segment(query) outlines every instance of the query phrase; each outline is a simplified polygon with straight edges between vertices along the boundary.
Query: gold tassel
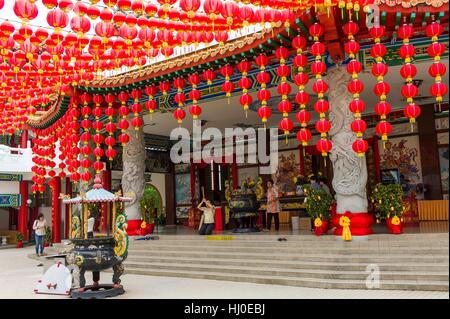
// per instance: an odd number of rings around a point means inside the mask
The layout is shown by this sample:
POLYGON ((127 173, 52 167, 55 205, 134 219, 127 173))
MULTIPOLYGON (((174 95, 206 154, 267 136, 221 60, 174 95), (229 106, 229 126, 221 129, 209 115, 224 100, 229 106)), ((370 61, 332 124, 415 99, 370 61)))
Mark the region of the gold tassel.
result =
POLYGON ((346 216, 342 216, 339 220, 339 224, 342 228, 343 226, 342 235, 342 239, 345 241, 351 241, 352 239, 351 232, 349 227, 351 222, 349 218, 346 216))

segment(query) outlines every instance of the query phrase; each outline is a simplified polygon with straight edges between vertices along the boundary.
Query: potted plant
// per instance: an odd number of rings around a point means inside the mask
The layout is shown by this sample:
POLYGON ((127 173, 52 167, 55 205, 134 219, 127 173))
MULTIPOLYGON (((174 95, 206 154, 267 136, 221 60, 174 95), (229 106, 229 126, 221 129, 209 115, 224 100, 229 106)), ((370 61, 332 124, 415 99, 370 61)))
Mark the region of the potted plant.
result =
POLYGON ((142 197, 140 200, 140 206, 142 218, 141 229, 141 234, 144 235, 153 233, 154 228, 155 224, 155 216, 156 204, 155 199, 152 192, 148 190, 150 189, 145 189, 142 197))
POLYGON ((386 220, 386 224, 390 232, 394 234, 398 234, 402 233, 403 225, 403 220, 402 216, 403 212, 403 190, 400 184, 389 184, 385 185, 380 183, 375 187, 371 197, 371 201, 374 206, 376 210, 376 216, 377 220, 386 220))
POLYGON ((332 196, 322 189, 313 189, 308 185, 303 185, 304 193, 306 197, 306 208, 307 212, 311 217, 314 221, 314 232, 316 236, 322 235, 328 231, 329 227, 329 223, 331 215, 331 205, 333 201, 332 196))
POLYGON ((44 247, 52 246, 52 235, 51 228, 48 226, 47 226, 45 231, 44 240, 44 247))
POLYGON ((17 232, 16 234, 16 238, 17 244, 16 248, 23 248, 23 244, 24 236, 21 232, 17 232))

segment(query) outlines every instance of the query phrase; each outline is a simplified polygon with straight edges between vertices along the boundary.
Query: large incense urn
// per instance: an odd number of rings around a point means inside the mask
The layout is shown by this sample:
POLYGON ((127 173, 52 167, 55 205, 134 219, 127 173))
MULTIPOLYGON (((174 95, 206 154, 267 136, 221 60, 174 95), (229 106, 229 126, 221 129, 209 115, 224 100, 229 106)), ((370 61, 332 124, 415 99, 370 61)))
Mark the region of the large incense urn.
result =
POLYGON ((249 191, 245 191, 243 192, 233 192, 229 202, 229 206, 231 214, 231 218, 235 218, 240 226, 233 231, 235 232, 251 232, 258 231, 255 227, 255 222, 258 215, 258 208, 259 206, 255 192, 249 191))
POLYGON ((69 205, 70 227, 71 241, 74 247, 66 256, 66 262, 73 275, 73 282, 71 292, 71 297, 79 299, 92 299, 110 297, 116 296, 125 293, 120 278, 124 271, 123 262, 127 258, 128 240, 128 236, 126 231, 127 225, 127 219, 124 211, 116 213, 116 203, 129 201, 130 199, 119 194, 113 194, 103 189, 100 178, 97 176, 94 181, 93 189, 74 198, 67 198, 62 201, 69 205), (112 236, 109 235, 109 229, 106 236, 103 235, 98 237, 88 238, 87 225, 88 219, 87 204, 91 203, 104 203, 112 205, 111 228, 112 236), (112 284, 99 284, 100 272, 112 268, 113 272, 112 284), (82 204, 82 213, 78 215, 72 215, 72 204, 82 204), (85 275, 86 271, 92 272, 93 276, 93 285, 86 285, 85 275))

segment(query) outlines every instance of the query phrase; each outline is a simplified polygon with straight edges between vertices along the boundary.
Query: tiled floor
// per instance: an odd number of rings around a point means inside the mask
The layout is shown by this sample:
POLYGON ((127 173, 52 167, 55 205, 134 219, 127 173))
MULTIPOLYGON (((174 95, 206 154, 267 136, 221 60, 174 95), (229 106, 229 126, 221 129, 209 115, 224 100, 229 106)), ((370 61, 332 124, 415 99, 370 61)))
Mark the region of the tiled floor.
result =
MULTIPOLYGON (((176 278, 129 275, 123 275, 122 280, 126 293, 118 298, 163 299, 200 298, 211 298, 220 299, 231 298, 244 299, 248 298, 255 299, 269 298, 274 299, 307 299, 354 298, 358 299, 379 298, 399 299, 403 298, 426 299, 430 298, 449 299, 449 292, 413 291, 356 290, 317 289, 246 283, 227 282, 211 280, 176 278)), ((27 257, 33 250, 32 246, 22 249, 6 249, 0 251, 0 280, 2 288, 0 292, 0 298, 36 298, 45 299, 49 298, 56 299, 68 298, 67 296, 37 295, 32 292, 43 273, 43 267, 37 267, 38 262, 27 257)), ((101 274, 101 280, 109 283, 111 274, 101 274)), ((86 276, 89 285, 91 275, 86 276)))

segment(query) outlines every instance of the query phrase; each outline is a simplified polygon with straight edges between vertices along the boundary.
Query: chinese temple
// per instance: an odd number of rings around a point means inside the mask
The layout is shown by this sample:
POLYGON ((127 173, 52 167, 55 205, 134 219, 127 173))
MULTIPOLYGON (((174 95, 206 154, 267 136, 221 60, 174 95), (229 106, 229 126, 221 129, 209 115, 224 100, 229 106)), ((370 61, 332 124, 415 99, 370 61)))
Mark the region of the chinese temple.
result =
MULTIPOLYGON (((447 0, 104 0, 0 0, 0 174, 1 229, 18 230, 28 239, 31 224, 38 212, 43 212, 51 225, 54 243, 70 236, 69 209, 61 202, 61 192, 74 197, 93 183, 94 176, 100 173, 105 191, 120 192, 133 199, 125 205, 129 235, 144 235, 148 223, 173 227, 196 228, 199 220, 195 207, 201 200, 201 190, 221 208, 215 227, 217 233, 235 227, 229 205, 231 194, 252 179, 262 208, 266 181, 273 179, 280 193, 280 224, 288 229, 294 226, 291 219, 304 211, 304 196, 297 196, 296 182, 315 174, 327 185, 334 199, 331 222, 336 226, 335 235, 341 235, 344 227, 339 222, 344 215, 349 218, 351 235, 364 237, 373 233, 377 218, 374 197, 378 185, 393 183, 401 184, 403 200, 398 213, 403 222, 416 225, 423 220, 448 220, 448 82, 449 8, 447 0), (278 166, 272 174, 261 174, 262 163, 237 162, 234 152, 227 158, 225 153, 195 162, 191 153, 188 163, 173 163, 169 153, 176 142, 171 136, 174 129, 185 128, 192 134, 196 126, 222 133, 228 128, 269 130, 277 127, 278 166), (142 211, 142 199, 147 193, 154 197, 153 215, 149 220, 142 211), (7 8, 16 15, 8 18, 1 14, 7 8)), ((111 210, 104 204, 100 210, 98 230, 105 231, 111 210)), ((255 222, 257 226, 266 222, 261 213, 255 222)), ((230 141, 237 148, 238 140, 230 141)))

